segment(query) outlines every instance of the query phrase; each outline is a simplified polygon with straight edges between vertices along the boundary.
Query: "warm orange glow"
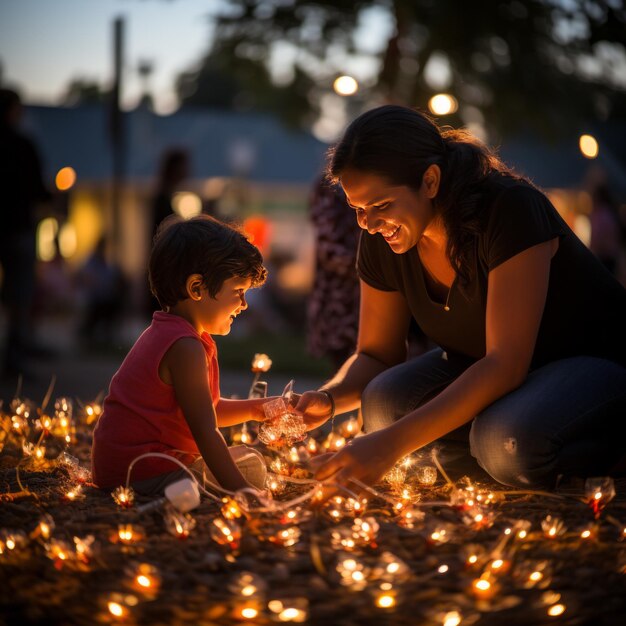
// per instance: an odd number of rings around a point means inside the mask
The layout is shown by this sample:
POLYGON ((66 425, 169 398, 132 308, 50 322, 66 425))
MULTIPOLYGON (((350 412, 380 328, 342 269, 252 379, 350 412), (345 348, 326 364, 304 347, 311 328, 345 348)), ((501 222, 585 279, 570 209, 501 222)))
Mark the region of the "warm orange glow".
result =
POLYGON ((431 112, 436 115, 447 115, 455 112, 458 108, 458 102, 452 95, 441 93, 434 96, 429 100, 428 105, 431 112))
POLYGON ((556 617, 564 613, 566 607, 562 604, 556 604, 548 608, 548 615, 556 617))
POLYGON ((71 167, 64 167, 58 171, 56 176, 55 181, 56 186, 59 191, 66 191, 70 189, 75 184, 76 180, 76 174, 75 170, 71 167))
POLYGON ((589 159, 593 159, 597 157, 599 152, 599 146, 597 140, 592 135, 584 134, 579 137, 579 147, 581 152, 585 157, 589 159))
POLYGON ((125 610, 123 606, 116 602, 109 602, 108 604, 108 608, 111 614, 115 616, 116 617, 120 617, 124 616, 125 612, 125 610))
MULTIPOLYGON (((243 229, 250 241, 264 253, 266 252, 270 241, 270 233, 271 229, 268 220, 262 216, 252 216, 243 221, 243 229)), ((253 371, 267 371, 266 366, 267 360, 271 366, 271 360, 268 359, 266 355, 259 355, 259 362, 255 368, 253 363, 253 371)))

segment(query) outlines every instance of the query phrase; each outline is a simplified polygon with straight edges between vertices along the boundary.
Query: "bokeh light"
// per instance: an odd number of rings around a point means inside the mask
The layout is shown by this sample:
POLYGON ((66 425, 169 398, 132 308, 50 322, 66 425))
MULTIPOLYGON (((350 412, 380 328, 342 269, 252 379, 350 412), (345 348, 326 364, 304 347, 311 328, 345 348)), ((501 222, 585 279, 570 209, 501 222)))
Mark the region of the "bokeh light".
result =
POLYGON ((55 178, 55 182, 56 186, 59 191, 66 191, 70 189, 75 184, 76 180, 76 173, 73 168, 68 166, 69 167, 64 167, 58 171, 55 178))
POLYGON ((581 152, 585 157, 589 159, 593 159, 597 157, 599 152, 599 146, 597 140, 592 135, 586 134, 582 134, 579 139, 579 147, 581 152))
POLYGON ((333 85, 334 91, 338 94, 342 96, 349 96, 355 94, 358 90, 359 86, 357 81, 352 76, 344 75, 339 77, 334 81, 333 85))
POLYGON ((436 115, 447 115, 456 112, 458 108, 458 102, 451 94, 440 93, 442 94, 437 94, 430 99, 428 103, 429 110, 436 115))
POLYGON ((172 204, 174 209, 182 218, 187 219, 199 215, 202 210, 202 203, 201 199, 197 194, 190 192, 180 192, 173 195, 172 204))

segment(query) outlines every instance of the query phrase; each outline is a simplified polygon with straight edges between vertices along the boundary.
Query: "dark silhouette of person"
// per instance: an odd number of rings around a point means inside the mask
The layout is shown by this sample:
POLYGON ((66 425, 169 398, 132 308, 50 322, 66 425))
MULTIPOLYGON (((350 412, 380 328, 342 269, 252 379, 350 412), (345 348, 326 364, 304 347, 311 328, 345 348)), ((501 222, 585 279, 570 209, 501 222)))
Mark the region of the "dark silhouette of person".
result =
POLYGON ((161 160, 155 194, 152 199, 151 208, 151 239, 155 234, 157 229, 162 220, 175 212, 172 203, 173 197, 179 186, 190 174, 190 160, 187 150, 180 148, 172 148, 165 151, 161 160))
POLYGON ((106 239, 103 235, 98 242, 93 252, 78 271, 76 277, 78 287, 83 291, 85 302, 84 312, 79 329, 79 335, 86 345, 105 344, 113 339, 113 333, 123 309, 127 286, 123 273, 117 265, 108 261, 106 254, 106 239))
POLYGON ((51 195, 43 181, 41 164, 37 149, 33 141, 23 134, 19 127, 22 111, 21 101, 17 92, 2 88, 0 92, 0 263, 3 273, 1 299, 7 313, 7 331, 2 364, 2 375, 12 377, 24 372, 27 358, 36 352, 32 329, 32 309, 35 286, 36 242, 36 215, 38 203, 51 200, 51 195))
POLYGON ((315 357, 328 356, 336 368, 340 365, 356 350, 359 307, 359 284, 356 268, 357 249, 360 230, 347 203, 342 189, 337 185, 331 185, 322 177, 315 182, 309 204, 309 216, 315 231, 315 277, 307 308, 307 335, 308 351, 315 357))
MULTIPOLYGON (((162 155, 159 167, 155 191, 149 206, 149 235, 148 250, 152 248, 152 243, 160 223, 167 217, 175 213, 173 202, 173 198, 181 183, 190 175, 190 159, 187 150, 180 148, 169 148, 162 155)), ((160 310, 160 306, 147 288, 145 294, 145 314, 151 318, 153 312, 160 310)))
POLYGON ((617 203, 616 203, 606 182, 601 182, 594 187, 591 193, 592 203, 592 209, 590 217, 591 233, 590 248, 608 270, 614 275, 618 274, 620 257, 622 253, 624 243, 617 203))

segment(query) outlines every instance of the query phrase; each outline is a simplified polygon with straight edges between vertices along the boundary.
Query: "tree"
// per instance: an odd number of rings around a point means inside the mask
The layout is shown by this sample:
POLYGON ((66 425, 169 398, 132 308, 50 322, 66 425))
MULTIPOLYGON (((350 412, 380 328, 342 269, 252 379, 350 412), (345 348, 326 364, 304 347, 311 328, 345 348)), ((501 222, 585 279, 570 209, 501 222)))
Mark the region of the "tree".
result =
POLYGON ((310 124, 335 77, 358 64, 369 64, 371 76, 361 71, 362 87, 357 100, 363 106, 386 100, 425 109, 429 98, 441 88, 453 94, 460 104, 457 114, 444 119, 455 124, 486 120, 487 128, 499 136, 531 127, 549 137, 578 127, 582 120, 605 120, 626 114, 626 13, 621 0, 474 0, 469 4, 451 0, 241 0, 229 0, 216 9, 212 17, 215 27, 211 50, 198 71, 182 75, 178 85, 183 102, 221 106, 246 105, 276 111, 299 124, 310 124), (378 47, 358 33, 366 18, 373 24, 392 24, 378 47))
POLYGON ((81 78, 75 78, 69 84, 63 98, 63 103, 68 106, 74 106, 87 103, 103 103, 108 97, 109 93, 97 81, 81 78))

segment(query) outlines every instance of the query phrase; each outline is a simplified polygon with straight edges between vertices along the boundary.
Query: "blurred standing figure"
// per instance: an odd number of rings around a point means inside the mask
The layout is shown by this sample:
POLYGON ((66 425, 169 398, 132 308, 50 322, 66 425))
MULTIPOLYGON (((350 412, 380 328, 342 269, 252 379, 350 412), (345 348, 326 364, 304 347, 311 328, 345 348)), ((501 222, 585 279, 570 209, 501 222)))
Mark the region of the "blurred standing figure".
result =
POLYGON ((161 161, 158 177, 156 191, 151 204, 151 226, 150 237, 153 238, 159 225, 163 219, 174 213, 172 202, 173 197, 179 186, 190 174, 190 159, 187 151, 180 148, 171 148, 164 152, 161 161))
POLYGON ((618 275, 619 263, 623 244, 621 226, 617 207, 606 182, 601 182, 595 186, 591 193, 592 201, 592 211, 590 216, 591 230, 590 248, 608 270, 614 275, 618 275))
POLYGON ((26 357, 34 348, 32 340, 32 308, 35 283, 36 243, 36 208, 38 202, 49 200, 51 196, 43 182, 39 156, 34 143, 19 130, 22 108, 20 97, 15 91, 0 88, 0 262, 3 271, 2 292, 2 302, 7 312, 8 326, 2 366, 4 375, 10 377, 23 373, 26 357))
MULTIPOLYGON (((170 148, 165 150, 161 157, 155 191, 150 202, 149 211, 149 238, 147 250, 151 249, 159 224, 167 217, 175 213, 173 202, 174 195, 179 189, 180 184, 190 175, 190 159, 187 151, 182 148, 170 148)), ((146 287, 144 298, 145 313, 150 319, 154 311, 160 310, 160 305, 146 287)))
POLYGON ((83 293, 84 301, 84 312, 79 329, 80 337, 86 345, 104 345, 114 339, 114 330, 122 313, 125 296, 127 291, 125 278, 120 268, 107 260, 106 251, 106 238, 102 236, 93 252, 79 270, 76 276, 78 286, 83 293))
POLYGON ((331 185, 321 178, 315 183, 309 206, 310 218, 315 228, 316 242, 316 260, 314 284, 308 305, 308 350, 315 357, 328 356, 337 368, 354 352, 356 345, 359 309, 359 282, 356 271, 356 257, 360 230, 354 219, 353 213, 346 204, 345 195, 340 187, 331 185))

